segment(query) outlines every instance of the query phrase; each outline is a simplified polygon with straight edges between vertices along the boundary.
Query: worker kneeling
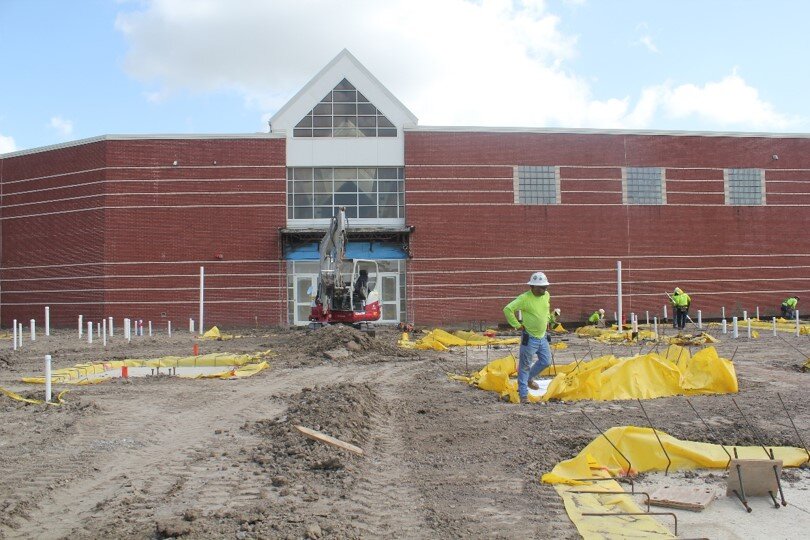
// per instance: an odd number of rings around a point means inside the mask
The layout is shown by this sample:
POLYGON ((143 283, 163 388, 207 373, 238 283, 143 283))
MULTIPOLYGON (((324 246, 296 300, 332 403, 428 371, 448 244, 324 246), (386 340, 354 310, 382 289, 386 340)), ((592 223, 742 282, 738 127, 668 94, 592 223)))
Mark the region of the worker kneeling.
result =
POLYGON ((549 344, 545 337, 550 315, 550 296, 547 290, 549 283, 544 273, 540 272, 535 272, 527 283, 531 289, 520 295, 502 309, 511 327, 522 331, 518 368, 518 392, 521 403, 528 403, 528 389, 538 390, 539 386, 533 379, 551 363, 551 352, 549 344), (517 320, 516 311, 521 311, 522 320, 517 320), (532 359, 536 355, 538 360, 532 364, 532 359))
POLYGON ((781 315, 783 318, 790 319, 794 318, 799 298, 798 296, 793 296, 784 300, 781 305, 781 315))
POLYGON ((605 313, 604 309, 600 308, 592 314, 588 319, 588 324, 596 326, 600 328, 605 328, 605 313))

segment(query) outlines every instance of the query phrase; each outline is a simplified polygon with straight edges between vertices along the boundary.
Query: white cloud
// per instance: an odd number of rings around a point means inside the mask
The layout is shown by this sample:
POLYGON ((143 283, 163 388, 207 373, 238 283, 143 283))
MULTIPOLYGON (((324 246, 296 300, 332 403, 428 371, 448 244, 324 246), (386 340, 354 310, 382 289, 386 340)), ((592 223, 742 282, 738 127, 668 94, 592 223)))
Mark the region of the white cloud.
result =
MULTIPOLYGON (((578 55, 576 37, 561 32, 559 17, 549 11, 545 0, 342 0, 312 0, 305 2, 278 0, 152 0, 131 4, 133 10, 120 13, 115 24, 131 45, 124 63, 128 74, 152 86, 144 95, 152 102, 166 101, 179 92, 234 92, 243 97, 247 107, 257 110, 257 120, 276 111, 341 50, 346 47, 427 125, 540 126, 631 128, 661 127, 658 122, 693 117, 706 121, 746 127, 779 128, 788 121, 736 75, 701 86, 660 84, 641 89, 641 98, 634 105, 627 96, 595 100, 588 79, 571 72, 566 65, 578 55)), ((658 49, 643 27, 640 42, 654 53, 658 49)))
POLYGON ((13 137, 0 134, 0 154, 2 154, 16 151, 17 149, 16 144, 13 137))
POLYGON ((55 116, 50 119, 49 126, 55 130, 63 137, 69 137, 73 132, 73 122, 69 120, 64 119, 60 116, 55 116))

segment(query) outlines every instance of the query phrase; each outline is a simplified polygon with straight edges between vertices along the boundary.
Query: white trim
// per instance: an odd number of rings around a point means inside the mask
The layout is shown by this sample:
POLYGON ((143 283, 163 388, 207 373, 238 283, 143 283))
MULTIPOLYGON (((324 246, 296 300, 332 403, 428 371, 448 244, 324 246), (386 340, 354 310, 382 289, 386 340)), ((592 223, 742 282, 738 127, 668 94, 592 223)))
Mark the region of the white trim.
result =
POLYGON ((526 133, 551 134, 602 135, 669 136, 736 137, 759 138, 802 139, 810 138, 810 133, 781 133, 759 132, 723 132, 693 131, 661 130, 636 130, 614 129, 579 128, 518 127, 494 126, 489 127, 475 126, 410 126, 403 128, 408 132, 437 132, 460 133, 526 133))
POLYGON ((258 204, 230 205, 222 204, 220 205, 143 205, 121 206, 102 206, 89 208, 75 209, 60 211, 21 215, 19 216, 6 216, 0 217, 0 221, 16 219, 25 219, 37 217, 93 211, 114 210, 151 209, 176 209, 199 208, 261 208, 286 207, 286 204, 258 204))

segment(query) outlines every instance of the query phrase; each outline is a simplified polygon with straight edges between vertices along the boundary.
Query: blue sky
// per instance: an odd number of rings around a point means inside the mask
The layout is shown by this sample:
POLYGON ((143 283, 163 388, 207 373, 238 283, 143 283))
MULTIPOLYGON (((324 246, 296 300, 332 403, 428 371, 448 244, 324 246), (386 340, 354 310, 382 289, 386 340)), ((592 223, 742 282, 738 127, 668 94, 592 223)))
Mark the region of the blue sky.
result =
POLYGON ((0 97, 0 154, 106 134, 245 133, 266 131, 266 120, 343 48, 348 49, 426 125, 507 126, 761 132, 810 132, 810 75, 805 54, 810 50, 810 3, 782 0, 341 0, 0 0, 0 42, 4 63, 0 97))

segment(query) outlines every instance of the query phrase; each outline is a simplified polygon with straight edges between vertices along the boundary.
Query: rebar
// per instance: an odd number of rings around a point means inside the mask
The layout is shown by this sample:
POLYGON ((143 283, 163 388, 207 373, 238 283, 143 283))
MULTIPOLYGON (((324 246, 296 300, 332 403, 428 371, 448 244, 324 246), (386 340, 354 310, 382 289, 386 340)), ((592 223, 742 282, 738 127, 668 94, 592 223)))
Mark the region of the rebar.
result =
POLYGON ((794 430, 800 443, 808 456, 808 462, 810 462, 810 452, 805 444, 802 439, 800 434, 795 425, 784 402, 781 397, 781 395, 777 392, 778 397, 794 430))
POLYGON ((733 402, 748 426, 751 432, 755 439, 762 448, 768 458, 772 459, 771 455, 766 447, 763 443, 764 442, 759 436, 755 429, 741 409, 734 398, 735 397, 731 397, 732 401, 733 402))
POLYGON ((670 458, 663 444, 646 411, 642 404, 641 400, 637 398, 637 401, 653 432, 667 459, 668 464, 665 470, 665 476, 668 476, 668 471, 672 463, 670 458))
POLYGON ((586 418, 599 432, 617 452, 628 464, 628 468, 624 476, 629 476, 632 466, 630 461, 616 446, 607 436, 592 420, 583 410, 579 410, 586 418))
MULTIPOLYGON (((688 398, 686 398, 686 402, 692 409, 700 420, 708 430, 717 436, 707 423, 705 422, 696 409, 688 398)), ((719 443, 721 447, 728 457, 728 461, 725 467, 727 470, 729 466, 732 459, 731 455, 723 444, 719 443)))

